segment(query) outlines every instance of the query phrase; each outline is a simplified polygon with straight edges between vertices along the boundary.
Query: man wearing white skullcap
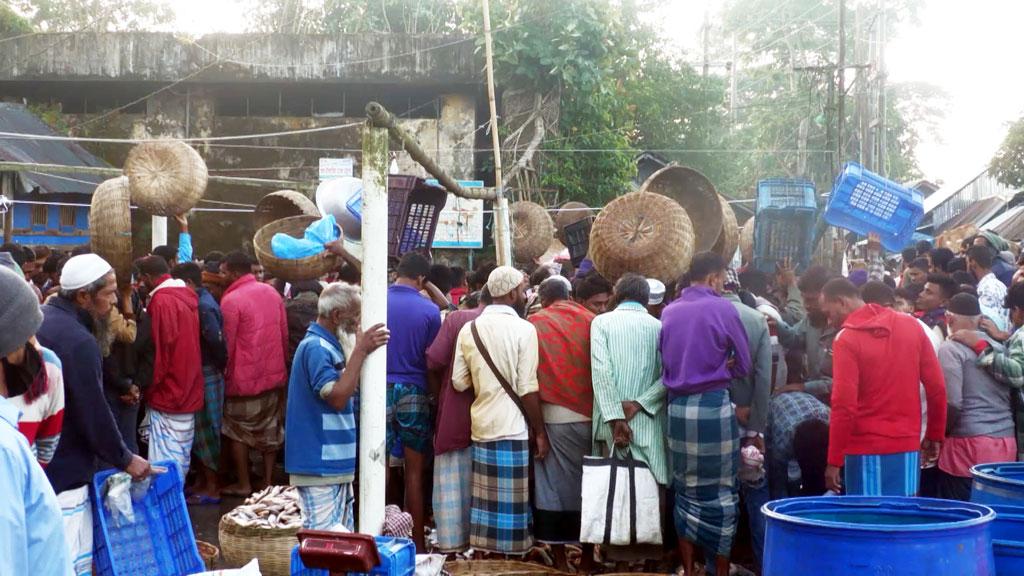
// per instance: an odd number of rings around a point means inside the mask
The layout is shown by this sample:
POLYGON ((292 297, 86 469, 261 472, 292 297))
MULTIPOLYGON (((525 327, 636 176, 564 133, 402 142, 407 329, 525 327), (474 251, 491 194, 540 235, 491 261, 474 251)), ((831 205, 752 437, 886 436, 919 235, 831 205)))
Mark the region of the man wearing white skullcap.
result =
POLYGON ((531 428, 536 442, 536 458, 544 459, 549 449, 538 397, 538 339, 535 327, 521 317, 526 301, 527 279, 523 273, 509 266, 500 266, 489 275, 487 285, 493 303, 485 308, 478 318, 462 328, 456 343, 452 373, 452 386, 458 391, 473 389, 475 397, 471 408, 472 486, 470 545, 475 549, 494 553, 520 555, 528 552, 533 543, 529 489, 529 440, 531 428))
POLYGON ((104 395, 102 381, 102 359, 98 344, 92 332, 95 321, 109 314, 116 301, 115 273, 107 262, 95 254, 84 254, 69 259, 62 272, 59 294, 43 306, 43 322, 37 334, 40 343, 54 352, 63 366, 65 393, 65 407, 62 436, 53 458, 45 470, 63 511, 65 535, 76 574, 90 574, 92 559, 92 515, 88 489, 101 459, 129 473, 136 480, 150 475, 151 468, 146 460, 130 452, 122 439, 104 395))
POLYGON ((647 304, 647 308, 649 313, 656 318, 660 318, 661 312, 665 306, 664 301, 666 289, 665 285, 659 280, 652 278, 646 278, 649 288, 649 298, 647 304))

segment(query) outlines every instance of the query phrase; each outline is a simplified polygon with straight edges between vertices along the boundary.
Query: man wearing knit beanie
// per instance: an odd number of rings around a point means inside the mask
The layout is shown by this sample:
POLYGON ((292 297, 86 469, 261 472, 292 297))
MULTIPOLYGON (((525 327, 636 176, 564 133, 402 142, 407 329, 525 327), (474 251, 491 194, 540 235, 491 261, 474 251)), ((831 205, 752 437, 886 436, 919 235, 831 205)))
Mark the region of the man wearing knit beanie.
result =
MULTIPOLYGON (((61 512, 56 496, 24 437, 18 428, 19 410, 5 398, 0 397, 0 460, 6 463, 0 470, 0 508, 15 516, 4 515, 7 530, 0 530, 0 546, 5 552, 0 558, 0 574, 71 574, 71 566, 64 535, 61 512)), ((21 349, 34 334, 42 320, 37 299, 24 279, 5 268, 0 267, 0 345, 0 356, 4 357, 21 349)), ((0 371, 0 389, 7 390, 4 374, 0 371)))
POLYGON ((53 458, 45 470, 62 508, 66 538, 76 574, 90 573, 92 559, 92 514, 88 488, 101 460, 129 473, 135 479, 142 479, 152 472, 146 460, 130 452, 123 441, 105 398, 102 383, 102 358, 98 344, 92 332, 95 320, 109 314, 116 300, 115 274, 108 263, 95 254, 83 254, 69 259, 62 272, 59 294, 42 307, 43 321, 37 335, 39 342, 57 355, 63 367, 65 391, 65 408, 62 435, 53 458))

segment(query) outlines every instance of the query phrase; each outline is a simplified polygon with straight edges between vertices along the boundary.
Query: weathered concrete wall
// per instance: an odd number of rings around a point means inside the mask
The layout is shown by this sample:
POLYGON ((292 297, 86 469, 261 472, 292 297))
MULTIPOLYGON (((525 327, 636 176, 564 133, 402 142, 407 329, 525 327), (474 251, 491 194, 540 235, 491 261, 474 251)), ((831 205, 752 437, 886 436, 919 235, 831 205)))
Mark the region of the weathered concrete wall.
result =
POLYGON ((221 82, 281 81, 428 84, 474 84, 479 82, 481 69, 472 38, 435 35, 356 34, 336 36, 265 34, 219 34, 206 36, 194 41, 175 37, 169 33, 84 33, 39 34, 5 42, 0 53, 0 81, 52 80, 71 81, 98 80, 174 82, 186 77, 194 81, 221 82))

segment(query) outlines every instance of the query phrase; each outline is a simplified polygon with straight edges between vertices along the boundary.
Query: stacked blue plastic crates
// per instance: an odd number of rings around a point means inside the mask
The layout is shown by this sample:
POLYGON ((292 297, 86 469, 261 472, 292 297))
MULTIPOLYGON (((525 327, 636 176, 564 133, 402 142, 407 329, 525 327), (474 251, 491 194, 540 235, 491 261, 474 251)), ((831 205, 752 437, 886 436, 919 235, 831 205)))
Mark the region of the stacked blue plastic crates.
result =
POLYGON ((812 182, 801 179, 775 179, 758 181, 755 218, 754 267, 769 274, 775 271, 776 265, 788 258, 798 269, 806 269, 810 264, 817 208, 816 193, 812 182))
POLYGON ((871 172, 856 162, 847 162, 835 183, 824 217, 829 224, 863 235, 873 232, 878 234, 883 245, 889 251, 898 252, 912 243, 915 231, 923 216, 923 196, 919 191, 907 188, 871 172))

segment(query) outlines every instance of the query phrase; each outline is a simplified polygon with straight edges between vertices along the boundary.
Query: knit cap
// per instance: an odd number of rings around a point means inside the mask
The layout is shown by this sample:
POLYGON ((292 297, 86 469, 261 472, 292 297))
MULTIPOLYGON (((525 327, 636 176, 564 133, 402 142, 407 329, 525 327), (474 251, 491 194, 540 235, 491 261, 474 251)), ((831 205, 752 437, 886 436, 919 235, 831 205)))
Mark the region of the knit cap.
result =
POLYGON ((0 356, 5 356, 21 348, 37 331, 41 324, 43 318, 37 297, 26 281, 6 268, 0 267, 0 327, 0 356))
POLYGON ((524 278, 524 274, 516 268, 509 266, 499 266, 490 273, 487 283, 487 287, 490 293, 493 298, 499 298, 508 294, 521 284, 524 278))
POLYGON ((978 298, 970 294, 964 293, 960 293, 951 298, 947 307, 947 311, 958 316, 980 316, 982 313, 978 298))

